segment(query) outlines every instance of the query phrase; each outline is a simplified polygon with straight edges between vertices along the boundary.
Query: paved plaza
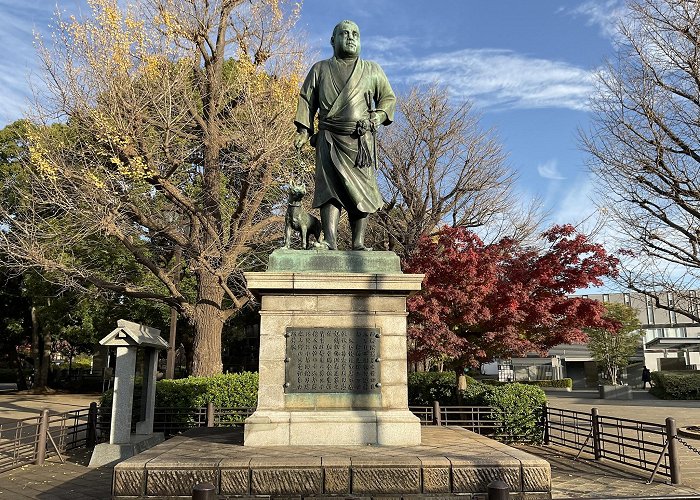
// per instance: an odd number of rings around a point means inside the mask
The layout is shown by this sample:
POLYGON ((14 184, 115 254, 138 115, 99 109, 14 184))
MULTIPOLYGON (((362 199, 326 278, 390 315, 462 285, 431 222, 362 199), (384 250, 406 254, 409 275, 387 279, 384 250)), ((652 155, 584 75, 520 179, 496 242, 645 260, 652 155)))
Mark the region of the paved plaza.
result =
MULTIPOLYGON (((659 481, 647 486, 648 474, 638 474, 585 459, 574 461, 571 453, 552 447, 538 447, 526 446, 525 450, 547 460, 552 468, 553 498, 673 497, 677 498, 700 498, 700 456, 683 447, 679 447, 682 461, 682 486, 675 486, 659 481)), ((70 457, 69 463, 61 464, 57 458, 51 458, 44 467, 29 465, 0 475, 0 498, 17 499, 67 499, 76 500, 109 498, 111 491, 112 468, 90 469, 86 467, 89 455, 83 452, 70 457)), ((676 419, 680 427, 700 423, 700 401, 669 401, 657 400, 643 391, 635 391, 633 401, 609 401, 597 399, 593 391, 577 391, 570 393, 552 394, 548 396, 550 406, 588 412, 593 407, 598 407, 600 414, 661 423, 669 416, 676 419)), ((41 396, 0 393, 0 419, 25 418, 45 406, 56 412, 87 407, 97 397, 93 395, 57 395, 41 396)), ((688 439, 689 443, 700 449, 700 440, 688 439)))

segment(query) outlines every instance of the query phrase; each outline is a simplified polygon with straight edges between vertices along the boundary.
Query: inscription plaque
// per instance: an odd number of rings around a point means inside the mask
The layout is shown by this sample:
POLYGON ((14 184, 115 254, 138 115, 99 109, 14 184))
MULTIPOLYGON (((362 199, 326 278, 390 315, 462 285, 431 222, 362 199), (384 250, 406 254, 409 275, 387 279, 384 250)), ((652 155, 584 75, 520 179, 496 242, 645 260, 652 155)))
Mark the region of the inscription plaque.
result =
POLYGON ((379 328, 293 328, 286 328, 286 364, 285 393, 368 393, 380 391, 379 378, 380 361, 379 356, 379 328))

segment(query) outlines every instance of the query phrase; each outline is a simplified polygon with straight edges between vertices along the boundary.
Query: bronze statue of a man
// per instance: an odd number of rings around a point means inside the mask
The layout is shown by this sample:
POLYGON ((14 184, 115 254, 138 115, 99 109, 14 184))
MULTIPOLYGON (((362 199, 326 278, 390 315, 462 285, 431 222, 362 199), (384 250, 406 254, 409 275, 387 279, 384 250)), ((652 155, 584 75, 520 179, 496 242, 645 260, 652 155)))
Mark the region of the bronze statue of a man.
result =
POLYGON ((301 88, 295 120, 297 132, 294 144, 298 150, 310 139, 316 151, 315 192, 313 207, 320 208, 322 226, 327 248, 337 250, 337 228, 342 207, 348 212, 351 228, 353 250, 371 250, 363 244, 368 214, 376 212, 383 204, 376 177, 376 128, 380 125, 388 125, 393 122, 396 98, 382 69, 378 64, 360 59, 360 34, 358 26, 353 21, 341 21, 334 29, 330 42, 334 50, 334 56, 313 65, 301 88), (318 132, 314 134, 314 117, 318 111, 318 132))

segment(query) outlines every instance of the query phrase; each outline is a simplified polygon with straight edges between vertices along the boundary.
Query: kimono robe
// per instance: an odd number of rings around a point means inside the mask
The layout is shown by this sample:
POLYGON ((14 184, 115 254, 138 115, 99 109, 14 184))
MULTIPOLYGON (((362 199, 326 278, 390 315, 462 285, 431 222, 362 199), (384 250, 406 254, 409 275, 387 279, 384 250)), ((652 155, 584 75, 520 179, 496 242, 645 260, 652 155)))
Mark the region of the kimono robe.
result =
MULTIPOLYGON (((384 73, 378 64, 358 58, 347 82, 342 81, 339 62, 334 58, 318 62, 312 67, 301 88, 295 120, 297 126, 301 125, 310 131, 312 145, 316 148, 315 193, 312 207, 319 208, 335 198, 351 215, 359 213, 375 213, 384 203, 378 187, 373 157, 367 167, 356 166, 359 138, 356 129, 358 121, 371 118, 365 96, 369 90, 376 110, 385 111, 387 118, 382 125, 388 125, 393 121, 396 98, 384 73), (319 129, 314 137, 314 117, 318 111, 319 129)), ((370 154, 375 154, 372 134, 368 132, 365 136, 370 154)))

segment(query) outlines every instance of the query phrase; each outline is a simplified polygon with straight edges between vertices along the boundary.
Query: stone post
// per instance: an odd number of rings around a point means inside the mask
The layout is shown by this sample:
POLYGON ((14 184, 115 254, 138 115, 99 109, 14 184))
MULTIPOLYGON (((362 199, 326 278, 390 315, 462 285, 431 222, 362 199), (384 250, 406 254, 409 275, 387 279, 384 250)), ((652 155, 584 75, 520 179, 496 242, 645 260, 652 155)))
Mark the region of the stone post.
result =
POLYGON ((117 347, 117 353, 112 408, 110 435, 110 444, 127 444, 130 442, 131 430, 131 418, 132 414, 136 356, 136 348, 130 347, 117 347))
POLYGON ((99 341, 102 346, 117 348, 109 443, 101 443, 96 446, 90 459, 90 467, 98 467, 115 463, 130 457, 162 441, 164 437, 162 433, 153 433, 155 396, 155 386, 158 354, 157 350, 167 349, 168 345, 160 336, 160 330, 120 319, 117 323, 117 328, 99 341), (140 420, 136 426, 136 431, 132 436, 131 429, 136 362, 138 349, 144 349, 144 359, 142 405, 140 409, 140 420))

